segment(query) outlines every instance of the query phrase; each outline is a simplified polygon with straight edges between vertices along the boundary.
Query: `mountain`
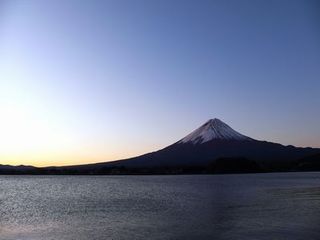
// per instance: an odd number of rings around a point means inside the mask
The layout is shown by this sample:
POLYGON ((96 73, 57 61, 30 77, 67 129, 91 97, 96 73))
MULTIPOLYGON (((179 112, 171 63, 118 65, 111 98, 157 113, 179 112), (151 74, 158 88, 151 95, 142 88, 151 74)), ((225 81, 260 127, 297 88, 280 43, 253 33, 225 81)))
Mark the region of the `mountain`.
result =
POLYGON ((10 172, 10 169, 17 173, 48 174, 146 174, 179 173, 202 173, 257 172, 311 170, 314 168, 319 171, 320 153, 320 149, 310 148, 302 148, 291 146, 286 146, 276 143, 257 140, 244 135, 236 131, 220 120, 216 119, 211 119, 195 130, 177 142, 160 150, 135 157, 111 162, 72 166, 62 167, 48 167, 44 168, 20 167, 4 167, 3 172, 10 172))
POLYGON ((315 154, 320 153, 320 149, 306 148, 300 148, 292 146, 283 146, 281 144, 257 140, 244 135, 236 131, 219 119, 211 119, 195 130, 177 142, 163 149, 136 157, 110 162, 68 167, 64 169, 78 171, 107 172, 116 169, 120 170, 127 169, 143 169, 147 172, 151 169, 166 169, 169 171, 173 169, 203 169, 211 166, 220 159, 234 159, 227 161, 233 164, 235 159, 241 159, 237 163, 243 162, 246 158, 248 162, 243 165, 248 165, 253 166, 252 162, 260 167, 262 171, 281 171, 294 170, 296 164, 299 159, 315 154))

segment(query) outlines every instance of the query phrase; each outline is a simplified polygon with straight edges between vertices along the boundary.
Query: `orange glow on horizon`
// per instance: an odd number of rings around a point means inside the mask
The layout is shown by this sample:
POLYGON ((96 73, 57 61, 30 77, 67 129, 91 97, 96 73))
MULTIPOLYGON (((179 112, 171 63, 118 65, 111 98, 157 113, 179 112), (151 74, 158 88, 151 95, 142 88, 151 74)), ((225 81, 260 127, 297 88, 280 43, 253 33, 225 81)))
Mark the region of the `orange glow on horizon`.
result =
POLYGON ((23 165, 39 167, 58 166, 79 165, 86 164, 119 160, 137 156, 162 148, 161 146, 155 146, 151 147, 148 148, 127 149, 127 151, 117 151, 116 149, 110 150, 108 154, 106 149, 105 151, 100 150, 87 149, 87 151, 83 150, 78 152, 46 152, 20 153, 0 154, 0 165, 23 165))

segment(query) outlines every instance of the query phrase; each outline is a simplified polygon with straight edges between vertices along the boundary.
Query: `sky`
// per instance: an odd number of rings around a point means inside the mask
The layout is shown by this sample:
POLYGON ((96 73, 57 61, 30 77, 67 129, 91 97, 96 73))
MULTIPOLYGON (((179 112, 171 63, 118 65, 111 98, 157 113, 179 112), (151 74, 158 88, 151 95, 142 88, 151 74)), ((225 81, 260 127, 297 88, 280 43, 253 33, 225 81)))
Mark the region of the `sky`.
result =
POLYGON ((262 0, 161 0, 108 0, 104 1, 56 0, 0 0, 0 164, 47 166, 55 166, 107 161, 125 158, 160 149, 177 141, 211 118, 219 118, 241 133, 257 139, 277 142, 287 145, 320 147, 320 3, 316 0, 262 0))

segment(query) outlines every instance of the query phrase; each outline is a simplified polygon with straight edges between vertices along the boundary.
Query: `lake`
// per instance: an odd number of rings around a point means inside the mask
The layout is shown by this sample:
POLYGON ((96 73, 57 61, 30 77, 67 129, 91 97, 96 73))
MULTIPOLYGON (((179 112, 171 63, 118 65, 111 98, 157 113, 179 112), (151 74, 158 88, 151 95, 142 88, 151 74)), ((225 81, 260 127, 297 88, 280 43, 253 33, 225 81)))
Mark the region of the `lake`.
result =
POLYGON ((241 239, 298 239, 305 240, 320 239, 320 173, 288 173, 212 175, 144 176, 0 176, 0 240, 56 240, 145 239, 241 239))

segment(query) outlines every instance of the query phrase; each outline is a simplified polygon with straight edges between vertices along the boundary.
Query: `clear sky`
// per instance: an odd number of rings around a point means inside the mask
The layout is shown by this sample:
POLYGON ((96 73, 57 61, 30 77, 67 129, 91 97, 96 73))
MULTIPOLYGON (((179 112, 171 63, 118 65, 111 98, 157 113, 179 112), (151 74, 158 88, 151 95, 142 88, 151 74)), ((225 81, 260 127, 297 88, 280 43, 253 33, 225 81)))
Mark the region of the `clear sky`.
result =
POLYGON ((0 164, 30 164, 38 166, 76 164, 120 159, 159 149, 180 139, 210 118, 219 118, 238 131, 253 138, 301 146, 320 147, 320 1, 270 0, 209 0, 160 0, 117 0, 111 1, 43 0, 0 1, 0 164))

